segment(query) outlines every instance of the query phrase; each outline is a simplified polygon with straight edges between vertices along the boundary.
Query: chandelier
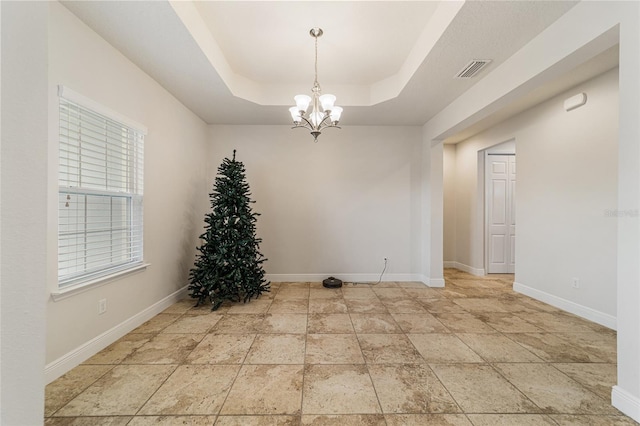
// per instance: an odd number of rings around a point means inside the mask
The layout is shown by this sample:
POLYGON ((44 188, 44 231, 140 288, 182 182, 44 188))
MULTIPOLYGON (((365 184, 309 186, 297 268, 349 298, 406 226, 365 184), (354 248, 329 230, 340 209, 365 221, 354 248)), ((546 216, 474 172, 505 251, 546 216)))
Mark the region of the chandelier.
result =
POLYGON ((321 133, 322 129, 330 127, 340 128, 338 124, 343 108, 334 105, 336 98, 334 95, 328 94, 321 95, 321 90, 317 76, 317 50, 318 38, 324 34, 322 28, 312 28, 309 33, 315 40, 315 75, 314 84, 312 90, 312 97, 302 94, 295 96, 296 106, 289 108, 294 124, 294 128, 302 127, 308 129, 314 138, 314 142, 317 142, 317 138, 321 133), (310 105, 311 111, 307 113, 310 105))

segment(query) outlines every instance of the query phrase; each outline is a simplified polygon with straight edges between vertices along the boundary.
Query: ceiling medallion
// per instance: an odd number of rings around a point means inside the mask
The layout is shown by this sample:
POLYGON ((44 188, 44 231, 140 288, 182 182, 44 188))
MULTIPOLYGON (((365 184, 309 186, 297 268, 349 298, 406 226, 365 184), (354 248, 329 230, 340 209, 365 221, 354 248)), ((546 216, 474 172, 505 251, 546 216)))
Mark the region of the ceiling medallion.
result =
POLYGON ((297 106, 289 108, 295 128, 299 127, 308 129, 316 142, 318 137, 321 133, 322 129, 330 127, 340 128, 338 125, 343 108, 334 105, 336 98, 333 94, 327 94, 321 95, 321 89, 318 82, 317 71, 318 56, 317 51, 318 38, 324 34, 322 28, 312 28, 309 33, 315 40, 315 77, 311 96, 300 94, 294 97, 297 106), (307 113, 310 105, 311 111, 307 113))

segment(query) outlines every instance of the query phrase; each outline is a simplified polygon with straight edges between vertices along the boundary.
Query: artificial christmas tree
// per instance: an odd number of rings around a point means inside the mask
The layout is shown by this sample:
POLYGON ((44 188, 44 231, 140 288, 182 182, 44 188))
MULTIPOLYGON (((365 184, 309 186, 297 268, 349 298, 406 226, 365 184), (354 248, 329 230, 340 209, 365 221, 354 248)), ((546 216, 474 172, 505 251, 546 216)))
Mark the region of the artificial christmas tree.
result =
POLYGON ((245 169, 243 163, 235 160, 236 150, 231 161, 226 157, 218 169, 218 175, 215 180, 213 193, 210 194, 212 211, 205 216, 205 231, 200 238, 204 240, 203 245, 197 248, 199 252, 196 259, 194 268, 190 270, 190 296, 198 299, 197 306, 204 304, 208 298, 214 311, 226 300, 247 302, 253 297, 258 297, 262 292, 269 291, 270 283, 265 280, 262 265, 266 260, 259 250, 260 239, 256 237, 255 229, 258 213, 252 213, 249 186, 244 176, 245 169))

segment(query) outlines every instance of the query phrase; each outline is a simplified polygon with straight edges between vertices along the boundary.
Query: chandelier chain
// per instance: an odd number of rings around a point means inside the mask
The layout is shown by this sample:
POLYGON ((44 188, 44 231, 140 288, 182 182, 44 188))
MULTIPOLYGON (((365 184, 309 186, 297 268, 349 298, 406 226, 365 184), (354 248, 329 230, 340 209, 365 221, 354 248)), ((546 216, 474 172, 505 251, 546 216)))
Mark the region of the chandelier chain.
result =
POLYGON ((314 85, 318 86, 318 41, 318 37, 316 36, 314 37, 315 41, 315 78, 314 85))

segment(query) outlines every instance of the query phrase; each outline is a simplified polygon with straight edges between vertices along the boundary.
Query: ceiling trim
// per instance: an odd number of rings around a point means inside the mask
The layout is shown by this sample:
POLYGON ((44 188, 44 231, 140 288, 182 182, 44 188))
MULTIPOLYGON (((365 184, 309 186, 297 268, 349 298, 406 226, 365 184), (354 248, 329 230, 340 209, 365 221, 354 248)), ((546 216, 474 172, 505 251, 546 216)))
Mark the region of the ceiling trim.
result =
POLYGON ((368 105, 374 105, 397 97, 404 88, 423 62, 459 12, 467 0, 462 1, 448 1, 440 2, 436 10, 430 19, 410 53, 400 69, 398 73, 385 79, 371 85, 371 101, 368 105))
POLYGON ((265 104, 251 95, 259 92, 259 86, 253 81, 235 73, 226 59, 222 50, 212 35, 199 12, 192 1, 184 1, 170 0, 169 3, 192 37, 231 92, 235 96, 249 100, 261 104, 265 104))
MULTIPOLYGON (((464 5, 467 0, 455 0, 453 1, 441 1, 397 73, 384 79, 368 85, 332 85, 333 91, 339 91, 342 105, 349 106, 368 106, 375 105, 399 96, 464 5)), ((211 33, 193 1, 169 0, 169 3, 185 27, 232 94, 237 97, 261 105, 287 106, 291 103, 291 94, 307 89, 292 85, 276 85, 260 84, 234 71, 225 56, 223 51, 211 33)))

